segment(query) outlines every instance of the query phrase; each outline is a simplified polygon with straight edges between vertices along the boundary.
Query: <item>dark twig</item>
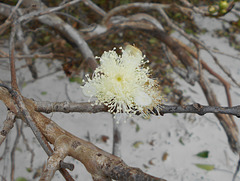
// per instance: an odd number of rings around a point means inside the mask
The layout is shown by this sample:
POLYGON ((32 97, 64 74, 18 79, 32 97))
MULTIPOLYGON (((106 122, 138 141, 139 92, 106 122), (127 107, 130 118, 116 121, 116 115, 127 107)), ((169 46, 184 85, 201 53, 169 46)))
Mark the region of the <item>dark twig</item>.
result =
MULTIPOLYGON (((8 137, 6 137, 5 141, 5 145, 4 150, 1 156, 0 157, 0 162, 4 157, 5 159, 6 154, 9 153, 9 146, 8 137)), ((3 173, 6 173, 4 171, 7 170, 6 167, 6 165, 4 165, 3 170, 3 173)))
POLYGON ((236 170, 233 176, 232 181, 236 181, 235 180, 240 169, 240 160, 239 158, 238 163, 236 169, 236 170))
POLYGON ((0 157, 0 162, 3 158, 4 160, 2 171, 2 178, 5 178, 7 174, 8 169, 8 165, 10 165, 4 161, 9 159, 7 159, 7 155, 9 152, 9 140, 8 142, 9 138, 10 137, 7 137, 5 143, 4 151, 3 152, 1 156, 0 157))
POLYGON ((9 12, 9 15, 6 21, 1 25, 0 26, 0 34, 2 34, 11 24, 14 20, 14 18, 16 14, 17 10, 21 4, 22 2, 22 0, 19 0, 15 7, 14 7, 10 13, 8 10, 8 8, 1 8, 4 10, 0 10, 1 11, 5 13, 7 12, 7 15, 9 12))
POLYGON ((33 162, 35 154, 33 149, 29 146, 28 141, 22 129, 20 130, 21 132, 21 136, 22 134, 23 141, 25 145, 27 150, 31 153, 30 166, 31 171, 33 168, 33 162))
MULTIPOLYGON (((66 113, 75 112, 87 112, 92 113, 103 112, 107 112, 107 107, 106 107, 102 105, 92 105, 95 103, 93 102, 73 103, 71 102, 58 102, 38 101, 34 101, 35 103, 35 110, 41 112, 47 113, 56 112, 62 112, 66 113)), ((159 105, 159 111, 161 114, 172 113, 195 113, 201 115, 203 115, 209 113, 218 113, 234 115, 235 116, 240 117, 240 105, 231 107, 208 106, 205 106, 198 103, 193 103, 195 104, 179 106, 180 105, 159 105)), ((155 113, 156 115, 156 111, 154 111, 155 113)))
POLYGON ((236 181, 235 180, 240 169, 240 158, 239 158, 236 170, 234 173, 232 181, 236 181))
MULTIPOLYGON (((201 47, 205 50, 210 54, 217 65, 222 69, 225 74, 229 76, 232 81, 237 85, 239 85, 237 81, 232 77, 231 73, 226 70, 220 63, 217 58, 205 44, 200 41, 196 38, 187 34, 184 30, 180 28, 172 22, 172 21, 167 15, 163 9, 159 7, 158 9, 157 9, 159 13, 163 16, 166 21, 167 21, 168 25, 177 31, 186 38, 190 41, 196 45, 198 44, 201 47)), ((230 99, 228 99, 228 103, 230 107, 232 104, 230 99)))
MULTIPOLYGON (((49 9, 39 0, 35 0, 37 3, 42 4, 40 5, 47 10, 40 10, 31 12, 22 16, 18 18, 18 23, 20 23, 24 21, 28 21, 32 18, 36 17, 40 22, 54 28, 55 29, 65 38, 70 42, 71 42, 76 45, 76 46, 81 52, 84 58, 88 63, 88 65, 93 71, 98 65, 98 64, 91 49, 89 47, 85 40, 82 38, 78 31, 73 28, 73 27, 66 23, 61 19, 57 16, 53 14, 49 15, 49 13, 52 13, 59 9, 60 7, 49 9)), ((4 7, 6 9, 11 9, 12 7, 8 5, 1 3, 0 2, 0 7, 4 7)), ((31 6, 31 1, 23 1, 23 5, 27 7, 31 6)), ((75 0, 74 3, 79 2, 79 0, 75 0)), ((7 16, 6 14, 2 14, 2 15, 7 16)))
MULTIPOLYGON (((59 9, 58 8, 54 8, 51 10, 48 9, 44 11, 32 12, 33 14, 30 13, 23 16, 19 18, 19 21, 29 20, 29 18, 37 17, 38 20, 42 23, 54 28, 55 29, 65 38, 69 41, 76 45, 77 47, 81 52, 85 60, 89 62, 88 64, 91 69, 94 70, 98 65, 93 53, 86 42, 81 36, 78 31, 68 24, 66 23, 61 19, 57 16, 53 14, 50 15, 48 14, 55 11, 59 9), (44 14, 46 15, 42 16, 40 16, 44 14)), ((29 2, 24 0, 23 5, 25 6, 29 6, 29 2)), ((41 6, 46 9, 47 8, 41 1, 37 0, 36 1, 42 4, 41 5, 41 6)))
MULTIPOLYGON (((58 54, 49 53, 47 54, 33 54, 29 55, 31 54, 27 54, 21 55, 17 54, 15 58, 18 59, 30 59, 28 58, 35 59, 39 58, 44 59, 51 59, 55 57, 64 57, 64 55, 58 54)), ((2 51, 1 53, 4 55, 0 55, 0 58, 9 58, 9 55, 6 55, 5 52, 2 51)), ((28 66, 28 63, 27 64, 28 66)))
POLYGON ((199 73, 199 78, 201 81, 202 77, 202 65, 200 59, 200 50, 198 44, 195 44, 196 49, 197 53, 198 69, 199 73))
POLYGON ((113 147, 112 154, 117 156, 120 157, 121 157, 121 141, 122 125, 125 120, 123 120, 124 116, 119 113, 120 114, 116 114, 115 117, 113 115, 113 147))
POLYGON ((15 67, 15 43, 14 43, 16 32, 16 27, 17 29, 15 22, 14 24, 13 22, 12 27, 10 38, 9 53, 10 68, 11 72, 11 85, 13 90, 19 91, 17 83, 17 81, 15 67))
MULTIPOLYGON (((53 13, 60 10, 75 4, 81 1, 82 0, 75 0, 71 1, 65 4, 61 5, 57 7, 49 8, 45 8, 45 10, 44 11, 40 10, 36 11, 30 13, 25 16, 23 16, 20 18, 20 22, 23 21, 28 20, 32 18, 41 16, 51 13, 53 13)), ((37 0, 36 3, 40 4, 41 8, 42 7, 45 5, 42 2, 37 0)), ((23 2, 23 4, 28 3, 30 2, 23 2)))
MULTIPOLYGON (((240 57, 236 55, 229 54, 225 52, 220 51, 215 49, 212 49, 209 47, 210 48, 212 52, 223 55, 229 57, 233 58, 234 59, 240 60, 240 57)), ((240 86, 239 82, 237 85, 240 87, 240 86)))
POLYGON ((11 177, 11 181, 12 181, 16 180, 14 179, 15 165, 15 152, 21 135, 20 129, 22 129, 22 123, 20 127, 18 122, 15 122, 16 126, 17 133, 16 136, 13 146, 12 150, 11 151, 11 175, 10 173, 11 177))
MULTIPOLYGON (((26 43, 25 42, 23 32, 21 26, 18 26, 17 33, 17 37, 21 43, 22 44, 21 48, 22 46, 22 51, 25 53, 23 54, 30 55, 30 51, 26 43)), ((26 58, 25 60, 31 73, 33 78, 36 79, 38 78, 37 70, 34 64, 34 60, 33 62, 31 58, 26 58)))
POLYGON ((62 15, 62 16, 66 16, 66 17, 71 19, 75 21, 80 24, 80 25, 84 27, 88 27, 88 25, 82 21, 69 14, 62 12, 55 12, 55 14, 62 15))
POLYGON ((13 9, 11 13, 8 18, 8 19, 12 19, 14 16, 17 10, 21 4, 23 0, 19 0, 15 7, 13 9))
POLYGON ((198 13, 204 16, 206 16, 218 18, 225 15, 231 11, 235 4, 235 1, 231 0, 233 1, 230 1, 228 7, 226 8, 226 12, 222 13, 223 12, 218 12, 214 14, 207 12, 209 11, 204 11, 188 2, 187 0, 180 0, 180 2, 181 2, 187 7, 191 9, 196 13, 198 13))
MULTIPOLYGON (((215 62, 223 71, 233 82, 234 83, 239 86, 239 84, 233 77, 230 72, 226 70, 224 66, 222 65, 221 64, 215 55, 208 49, 206 51, 210 54, 215 62)), ((233 105, 231 104, 233 103, 229 102, 229 106, 233 105)))
POLYGON ((187 71, 184 69, 179 67, 177 63, 176 64, 177 59, 176 56, 175 56, 169 53, 171 52, 169 50, 163 43, 162 48, 162 49, 167 60, 173 69, 173 71, 179 75, 181 77, 188 83, 192 85, 194 85, 194 82, 190 79, 189 79, 187 75, 187 71))
MULTIPOLYGON (((227 97, 228 105, 230 107, 232 106, 232 102, 230 92, 230 84, 220 75, 211 68, 210 68, 206 62, 201 59, 198 60, 201 62, 201 66, 211 74, 217 78, 223 85, 224 86, 227 97)), ((175 41, 179 43, 179 45, 180 45, 195 58, 198 59, 198 57, 197 53, 194 52, 191 48, 187 46, 183 43, 176 39, 174 39, 175 41)))

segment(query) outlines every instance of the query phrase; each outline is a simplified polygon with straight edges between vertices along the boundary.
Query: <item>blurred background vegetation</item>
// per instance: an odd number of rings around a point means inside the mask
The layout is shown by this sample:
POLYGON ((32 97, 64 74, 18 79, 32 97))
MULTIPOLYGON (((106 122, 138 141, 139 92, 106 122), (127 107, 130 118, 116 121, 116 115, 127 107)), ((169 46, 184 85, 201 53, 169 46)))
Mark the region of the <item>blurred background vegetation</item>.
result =
MULTIPOLYGON (((153 71, 152 72, 152 76, 157 78, 160 83, 163 92, 170 101, 182 104, 184 99, 182 91, 178 90, 173 78, 172 77, 173 70, 166 59, 160 42, 152 35, 140 30, 125 29, 121 32, 115 29, 109 33, 93 38, 86 37, 85 34, 94 29, 96 24, 101 24, 102 17, 97 15, 94 11, 89 10, 89 7, 85 6, 84 3, 80 3, 76 6, 70 6, 58 12, 57 15, 74 27, 85 39, 93 52, 95 56, 101 56, 104 51, 110 50, 114 47, 122 47, 126 42, 134 45, 140 49, 146 56, 149 61, 149 65, 153 71)), ((74 45, 68 42, 56 33, 58 32, 53 29, 36 21, 31 21, 24 25, 26 40, 32 53, 37 51, 43 53, 53 53, 53 59, 56 59, 62 62, 62 67, 70 81, 82 83, 83 75, 81 75, 82 70, 86 69, 81 53, 74 48, 74 45)), ((187 33, 196 36, 207 32, 207 30, 196 25, 192 16, 188 16, 175 6, 170 7, 172 8, 165 9, 168 16, 180 27, 187 33)), ((236 21, 228 21, 228 26, 223 25, 223 29, 216 30, 215 36, 222 37, 227 37, 230 45, 236 49, 240 50, 239 32, 240 28, 240 20, 236 21)), ((168 4, 173 3, 179 3, 179 1, 167 0, 117 0, 113 1, 105 0, 93 0, 93 2, 107 12, 118 6, 135 2, 156 3, 168 4)), ((174 30, 170 28, 165 20, 154 10, 146 12, 157 19, 159 19, 163 27, 169 34, 174 33, 174 30)), ((222 1, 212 0, 190 0, 191 3, 197 6, 205 6, 218 5, 222 1)), ((68 1, 58 0, 52 1, 42 0, 49 7, 53 7, 58 6, 62 3, 66 3, 68 1)), ((127 15, 141 12, 142 10, 135 9, 126 11, 121 15, 127 15)), ((15 5, 19 0, 2 0, 1 2, 11 5, 15 5)), ((10 34, 10 30, 1 37, 1 39, 7 38, 10 34)), ((3 23, 6 19, 6 17, 0 17, 0 23, 3 23)), ((178 66, 181 66, 180 61, 178 66)))

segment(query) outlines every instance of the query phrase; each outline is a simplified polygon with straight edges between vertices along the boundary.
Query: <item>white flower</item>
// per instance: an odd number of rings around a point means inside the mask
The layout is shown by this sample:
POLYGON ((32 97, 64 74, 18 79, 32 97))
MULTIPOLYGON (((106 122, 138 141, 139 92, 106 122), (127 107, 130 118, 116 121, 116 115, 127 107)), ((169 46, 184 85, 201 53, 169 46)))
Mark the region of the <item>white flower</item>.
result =
POLYGON ((147 113, 149 108, 151 111, 151 109, 161 103, 162 96, 161 98, 159 87, 157 86, 157 82, 150 78, 149 77, 149 68, 144 67, 145 63, 144 58, 141 51, 135 47, 128 44, 122 51, 122 55, 118 55, 114 49, 108 52, 104 52, 100 59, 100 66, 95 70, 91 80, 88 75, 86 76, 87 80, 85 84, 82 88, 85 96, 93 97, 97 98, 96 104, 103 104, 109 107, 109 112, 115 113, 119 113, 121 112, 129 114, 134 114, 137 112, 147 113))

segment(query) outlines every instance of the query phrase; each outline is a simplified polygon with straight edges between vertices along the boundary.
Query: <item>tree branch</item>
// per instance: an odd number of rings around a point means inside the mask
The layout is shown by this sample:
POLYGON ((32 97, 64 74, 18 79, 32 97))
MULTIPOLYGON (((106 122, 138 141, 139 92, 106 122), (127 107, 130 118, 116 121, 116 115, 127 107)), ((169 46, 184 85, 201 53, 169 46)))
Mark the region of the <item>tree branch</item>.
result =
POLYGON ((12 128, 13 128, 15 120, 15 114, 12 112, 8 111, 6 120, 5 120, 3 124, 4 124, 3 128, 0 133, 0 147, 1 145, 6 138, 7 135, 12 128))
MULTIPOLYGON (((27 108, 26 107, 21 95, 16 91, 1 83, 0 82, 0 86, 6 88, 8 91, 10 95, 6 97, 8 97, 9 98, 2 98, 3 101, 8 99, 8 100, 11 105, 14 101, 17 106, 14 106, 15 108, 12 108, 13 106, 12 104, 10 107, 13 109, 10 110, 14 111, 18 110, 18 113, 22 118, 28 125, 32 130, 38 141, 48 156, 51 156, 53 152, 46 139, 41 132, 31 116, 27 108), (13 101, 9 101, 12 97, 13 101), (9 97, 10 96, 11 94, 11 97, 9 97)), ((65 171, 65 169, 60 169, 60 172, 65 174, 62 175, 68 180, 67 178, 71 178, 68 173, 68 172, 65 171)), ((2 95, 6 95, 6 91, 3 90, 2 95)), ((3 88, 0 88, 0 92, 2 89, 3 88)), ((8 106, 7 104, 6 106, 8 106)))
POLYGON ((55 141, 54 145, 54 149, 55 149, 51 156, 48 158, 47 165, 44 170, 41 176, 40 181, 50 181, 53 177, 55 173, 59 168, 60 170, 60 164, 64 159, 67 155, 68 151, 68 146, 67 148, 66 144, 67 146, 66 141, 68 141, 68 137, 64 136, 59 136, 55 141))
MULTIPOLYGON (((95 69, 98 65, 91 50, 88 45, 85 41, 81 36, 78 31, 73 28, 73 27, 66 23, 64 21, 54 14, 49 15, 48 13, 51 13, 59 9, 59 7, 51 9, 46 9, 47 7, 39 0, 34 0, 46 10, 40 10, 31 12, 22 16, 18 19, 18 23, 28 20, 35 17, 42 23, 47 25, 55 29, 66 39, 70 42, 74 44, 79 49, 83 56, 85 60, 89 62, 88 64, 91 69, 95 70, 95 69)), ((4 7, 5 9, 9 9, 9 11, 0 11, 0 14, 4 16, 8 16, 8 14, 4 14, 4 13, 9 12, 11 12, 12 7, 3 3, 0 3, 0 7, 4 7)), ((32 1, 30 1, 24 0, 22 4, 26 7, 31 7, 32 3, 32 1)), ((74 1, 78 3, 78 0, 74 1)))
MULTIPOLYGON (((82 162, 88 171, 92 176, 94 180, 107 180, 111 179, 120 180, 145 180, 162 181, 166 181, 160 178, 154 177, 143 172, 139 169, 130 167, 123 162, 120 158, 106 152, 100 149, 91 143, 78 138, 60 127, 55 123, 51 120, 40 113, 35 111, 35 103, 31 99, 23 98, 24 105, 25 105, 28 112, 23 115, 25 120, 29 113, 31 118, 44 136, 48 142, 54 145, 57 144, 57 140, 64 137, 65 141, 64 148, 67 148, 67 155, 72 157, 82 162)), ((12 97, 5 89, 0 87, 0 98, 10 110, 16 110, 16 106, 14 102, 12 97)), ((19 111, 23 112, 22 108, 19 111)), ((18 107, 21 107, 19 104, 18 107)))
MULTIPOLYGON (((106 112, 108 111, 106 106, 102 105, 94 105, 93 106, 94 102, 84 102, 80 103, 68 102, 60 102, 38 101, 34 101, 35 110, 39 112, 49 113, 54 112, 62 112, 66 113, 75 112, 87 112, 91 113, 106 112)), ((158 110, 161 114, 174 113, 197 113, 195 114, 203 115, 209 113, 215 113, 228 114, 233 115, 237 117, 240 117, 240 105, 231 107, 209 106, 202 105, 198 103, 193 103, 195 104, 180 106, 182 105, 168 105, 162 104, 158 106, 158 110)), ((156 109, 155 111, 153 108, 153 112, 157 115, 156 109)))
MULTIPOLYGON (((94 70, 98 65, 95 59, 92 51, 89 47, 87 43, 85 41, 81 36, 78 31, 73 28, 73 27, 66 23, 64 21, 54 14, 49 15, 48 13, 58 10, 58 8, 56 9, 54 8, 53 10, 49 10, 34 12, 33 12, 32 16, 31 13, 25 15, 21 17, 20 21, 27 20, 30 18, 35 17, 42 23, 47 25, 55 29, 66 39, 70 42, 77 46, 78 50, 79 49, 83 56, 85 60, 89 62, 89 67, 94 70), (41 15, 44 14, 46 15, 41 15)), ((30 1, 26 1, 26 0, 22 3, 25 7, 29 7, 31 5, 30 1)), ((39 0, 34 0, 37 1, 44 9, 48 8, 39 0)))

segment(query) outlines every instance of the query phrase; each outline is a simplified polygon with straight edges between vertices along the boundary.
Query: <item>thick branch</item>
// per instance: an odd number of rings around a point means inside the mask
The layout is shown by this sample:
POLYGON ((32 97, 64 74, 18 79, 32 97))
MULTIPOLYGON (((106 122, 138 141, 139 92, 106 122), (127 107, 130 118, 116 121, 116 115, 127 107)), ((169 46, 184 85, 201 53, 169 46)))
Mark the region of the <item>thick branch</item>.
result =
POLYGON ((54 146, 55 150, 52 155, 48 158, 47 165, 42 174, 40 180, 43 181, 50 181, 53 177, 55 173, 59 168, 60 170, 60 164, 64 159, 67 155, 68 151, 68 148, 66 142, 67 142, 69 138, 64 136, 61 136, 55 141, 54 146))
MULTIPOLYGON (((120 180, 143 180, 164 181, 164 179, 157 178, 149 175, 136 168, 130 167, 123 162, 120 158, 106 152, 100 149, 94 145, 75 136, 60 127, 55 123, 51 120, 40 113, 35 111, 35 104, 31 99, 23 98, 27 109, 32 119, 41 132, 47 140, 49 142, 54 145, 57 144, 57 140, 63 137, 68 140, 65 143, 64 147, 67 148, 67 155, 72 157, 82 162, 88 171, 92 176, 96 180, 107 180, 111 179, 120 180)), ((10 110, 14 109, 15 105, 10 94, 3 88, 0 88, 0 98, 10 110)))
MULTIPOLYGON (((18 113, 21 118, 25 121, 32 130, 37 139, 44 150, 47 154, 49 156, 53 155, 52 154, 52 150, 48 143, 46 139, 39 129, 39 128, 30 113, 26 107, 25 102, 24 104, 23 97, 16 91, 11 89, 5 85, 4 84, 0 84, 1 87, 0 88, 1 95, 0 96, 0 100, 2 100, 11 111, 18 113), (3 87, 6 88, 6 89, 1 88, 3 87), (6 91, 7 88, 8 92, 6 91), (18 110, 17 112, 15 111, 18 110), (7 104, 6 102, 7 100, 7 104)), ((64 169, 60 169, 60 171, 66 179, 71 181, 72 179, 68 172, 64 169)))
POLYGON ((94 102, 88 102, 78 103, 63 101, 65 102, 58 102, 40 101, 34 101, 36 111, 41 112, 47 113, 56 112, 62 112, 66 113, 75 112, 87 112, 92 113, 103 112, 107 112, 107 107, 103 105, 94 105, 94 102))

